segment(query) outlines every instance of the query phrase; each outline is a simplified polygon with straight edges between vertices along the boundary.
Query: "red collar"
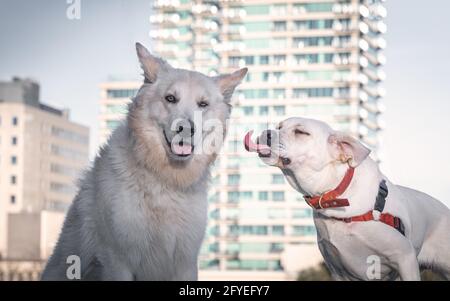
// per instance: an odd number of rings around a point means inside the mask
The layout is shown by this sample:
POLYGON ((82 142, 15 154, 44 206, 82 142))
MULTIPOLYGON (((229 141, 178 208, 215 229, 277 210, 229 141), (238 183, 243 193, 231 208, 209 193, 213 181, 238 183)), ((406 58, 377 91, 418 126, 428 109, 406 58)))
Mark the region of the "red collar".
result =
POLYGON ((327 192, 319 196, 305 196, 305 201, 313 208, 318 209, 322 209, 342 207, 349 206, 349 202, 348 199, 339 199, 338 197, 343 194, 350 184, 354 174, 354 167, 349 167, 344 177, 337 187, 333 190, 327 192))
MULTIPOLYGON (((396 229, 403 235, 405 235, 405 227, 400 218, 387 213, 382 213, 388 192, 387 187, 384 180, 380 184, 379 191, 377 197, 377 202, 373 210, 361 215, 344 218, 340 218, 330 217, 333 219, 345 222, 346 223, 370 221, 380 221, 396 229), (382 206, 378 206, 379 197, 382 201, 382 206)), ((348 199, 338 199, 339 196, 343 194, 350 184, 354 174, 354 168, 350 166, 344 177, 338 186, 333 190, 325 193, 320 196, 306 196, 304 197, 306 201, 312 208, 319 209, 333 208, 349 206, 349 202, 348 199)))

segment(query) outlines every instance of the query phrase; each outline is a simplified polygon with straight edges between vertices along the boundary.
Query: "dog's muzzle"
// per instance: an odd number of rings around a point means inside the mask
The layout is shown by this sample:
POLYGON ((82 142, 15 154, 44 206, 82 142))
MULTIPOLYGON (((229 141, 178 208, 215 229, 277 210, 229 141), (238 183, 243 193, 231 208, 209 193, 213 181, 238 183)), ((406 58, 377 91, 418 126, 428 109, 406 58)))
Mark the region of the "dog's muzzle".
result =
POLYGON ((193 141, 195 132, 195 127, 194 123, 190 120, 181 120, 175 125, 171 127, 168 131, 164 130, 164 136, 169 148, 174 155, 178 157, 188 157, 193 154, 194 149, 194 145, 193 141))

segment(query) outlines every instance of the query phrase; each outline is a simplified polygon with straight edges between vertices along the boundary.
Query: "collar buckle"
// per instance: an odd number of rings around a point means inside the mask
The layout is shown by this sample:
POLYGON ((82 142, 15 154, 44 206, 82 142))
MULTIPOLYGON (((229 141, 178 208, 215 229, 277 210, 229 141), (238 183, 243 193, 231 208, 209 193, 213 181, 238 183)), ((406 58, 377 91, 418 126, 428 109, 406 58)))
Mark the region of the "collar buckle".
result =
POLYGON ((379 221, 381 216, 381 212, 377 210, 372 210, 372 212, 373 220, 378 221, 379 221))

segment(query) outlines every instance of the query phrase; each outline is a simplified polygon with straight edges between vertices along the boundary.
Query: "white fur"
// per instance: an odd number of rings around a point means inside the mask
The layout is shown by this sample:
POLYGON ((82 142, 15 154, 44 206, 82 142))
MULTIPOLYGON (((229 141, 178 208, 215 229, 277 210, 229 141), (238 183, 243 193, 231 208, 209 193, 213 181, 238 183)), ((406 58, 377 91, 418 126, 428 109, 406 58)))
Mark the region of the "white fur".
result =
MULTIPOLYGON (((92 167, 80 182, 78 194, 69 210, 59 240, 42 276, 42 280, 66 280, 67 265, 65 260, 72 254, 81 258, 81 280, 197 280, 197 258, 207 222, 207 192, 210 166, 217 154, 192 154, 188 159, 178 160, 165 140, 163 132, 170 131, 172 121, 178 118, 191 119, 195 110, 201 110, 204 121, 218 119, 224 126, 230 112, 228 101, 234 88, 245 75, 246 69, 218 78, 212 78, 196 72, 173 68, 161 59, 153 57, 142 45, 138 44, 137 50, 146 81, 129 107, 128 119, 113 133, 106 146, 101 150, 92 167), (165 98, 168 93, 177 95, 178 103, 169 103, 165 98), (209 103, 208 108, 198 108, 198 102, 206 99, 209 103)), ((214 134, 198 129, 205 138, 214 134)))
POLYGON ((314 219, 317 229, 319 248, 334 278, 342 280, 369 280, 368 272, 372 261, 367 261, 370 255, 379 256, 381 265, 381 279, 420 280, 419 266, 424 266, 435 270, 450 279, 450 210, 437 200, 419 191, 393 184, 381 173, 376 163, 368 155, 367 149, 358 141, 335 132, 323 122, 304 118, 289 118, 281 123, 278 132, 279 144, 272 146, 273 152, 271 158, 262 158, 266 163, 280 167, 291 185, 302 194, 319 195, 336 187, 344 176, 350 162, 356 166, 355 173, 350 185, 341 197, 349 199, 350 206, 346 207, 315 210, 314 219), (345 223, 331 218, 349 217, 363 214, 373 209, 378 191, 378 186, 382 179, 386 180, 389 192, 384 211, 400 218, 405 225, 406 237, 399 233, 396 229, 378 221, 345 223), (290 158, 292 162, 284 167, 278 156, 290 158), (310 135, 293 133, 296 127, 310 135), (354 157, 364 160, 355 162, 354 157), (345 147, 340 143, 345 141, 345 147))

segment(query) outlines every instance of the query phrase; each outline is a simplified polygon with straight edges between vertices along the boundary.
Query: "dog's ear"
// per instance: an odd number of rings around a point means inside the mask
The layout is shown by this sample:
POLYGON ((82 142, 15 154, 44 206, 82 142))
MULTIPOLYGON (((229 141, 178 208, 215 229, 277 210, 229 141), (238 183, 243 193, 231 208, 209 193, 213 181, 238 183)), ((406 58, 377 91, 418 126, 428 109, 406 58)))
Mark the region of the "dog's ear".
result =
POLYGON ((137 55, 144 73, 145 81, 149 83, 153 83, 156 79, 158 74, 162 69, 166 69, 170 68, 170 65, 162 59, 154 56, 140 43, 136 43, 136 47, 137 55))
POLYGON ((224 101, 229 102, 234 91, 236 87, 240 84, 242 80, 248 72, 248 68, 242 68, 230 74, 225 74, 217 76, 213 78, 216 82, 218 85, 223 96, 224 96, 224 101))
POLYGON ((333 156, 338 160, 342 162, 348 162, 350 166, 355 167, 362 163, 367 157, 371 151, 359 141, 351 136, 344 133, 339 132, 335 132, 328 137, 328 143, 331 149, 333 156))

